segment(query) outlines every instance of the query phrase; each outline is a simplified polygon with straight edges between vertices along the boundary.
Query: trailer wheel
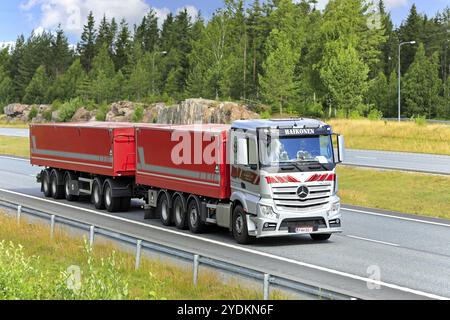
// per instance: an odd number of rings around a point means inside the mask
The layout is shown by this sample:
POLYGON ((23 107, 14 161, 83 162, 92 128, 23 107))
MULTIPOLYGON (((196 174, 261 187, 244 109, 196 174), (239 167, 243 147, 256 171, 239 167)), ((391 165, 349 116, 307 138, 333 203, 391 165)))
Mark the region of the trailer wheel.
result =
POLYGON ((102 192, 102 184, 100 180, 99 179, 95 179, 93 183, 92 192, 92 201, 94 205, 97 210, 104 210, 105 208, 105 203, 104 198, 102 192))
POLYGON ((315 241, 324 241, 328 240, 331 236, 331 234, 310 234, 310 237, 315 241))
POLYGON ((249 235, 248 232, 247 224, 246 215, 241 205, 237 205, 234 210, 233 213, 232 226, 232 230, 234 238, 239 244, 249 244, 253 242, 255 238, 249 235))
POLYGON ((188 215, 187 213, 188 226, 191 232, 195 234, 203 233, 205 230, 205 224, 201 221, 201 217, 199 201, 198 201, 194 198, 189 202, 188 207, 188 215))
POLYGON ((120 211, 121 207, 121 198, 114 198, 112 195, 112 189, 111 184, 108 180, 105 184, 104 193, 104 200, 105 206, 108 212, 112 212, 111 213, 120 211))
POLYGON ((161 221, 163 225, 168 226, 172 225, 172 219, 170 210, 169 205, 169 201, 166 194, 162 193, 158 201, 158 213, 160 217, 161 221))
POLYGON ((50 175, 49 170, 44 170, 42 173, 42 177, 41 188, 43 192, 45 197, 49 198, 52 196, 50 179, 50 175))
POLYGON ((66 200, 71 202, 78 201, 79 197, 75 195, 70 194, 70 182, 76 179, 72 179, 74 178, 70 172, 66 172, 64 182, 64 192, 66 200))
POLYGON ((64 186, 58 185, 58 176, 60 175, 58 171, 54 170, 53 169, 51 176, 51 189, 52 197, 56 200, 65 198, 64 197, 64 186))
POLYGON ((187 229, 188 226, 187 221, 187 215, 184 206, 183 200, 181 196, 177 196, 174 201, 173 206, 173 213, 175 225, 178 229, 183 230, 187 229))

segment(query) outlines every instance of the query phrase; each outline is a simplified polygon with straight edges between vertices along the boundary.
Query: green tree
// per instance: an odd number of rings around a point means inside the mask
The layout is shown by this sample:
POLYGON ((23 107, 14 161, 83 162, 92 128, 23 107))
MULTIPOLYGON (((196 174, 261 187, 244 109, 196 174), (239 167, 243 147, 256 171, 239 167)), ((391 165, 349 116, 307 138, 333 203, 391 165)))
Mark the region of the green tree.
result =
POLYGON ((115 71, 115 67, 113 62, 108 52, 108 48, 105 44, 101 50, 100 48, 98 55, 94 58, 90 75, 91 80, 90 85, 91 86, 90 93, 90 97, 97 103, 108 102, 112 101, 117 95, 118 85, 116 76, 115 71))
POLYGON ((89 72, 91 69, 93 60, 96 54, 96 44, 97 32, 95 28, 95 20, 92 12, 90 12, 88 18, 87 24, 84 26, 82 35, 81 36, 81 40, 78 46, 78 52, 80 56, 81 62, 86 71, 89 72))
MULTIPOLYGON (((357 51, 351 46, 346 46, 338 42, 330 46, 324 54, 324 63, 320 71, 321 77, 329 92, 332 104, 336 108, 344 112, 345 116, 348 117, 351 111, 357 111, 362 114, 364 108, 363 103, 363 98, 368 88, 368 84, 367 80, 369 69, 359 56, 357 51)), ((330 109, 331 112, 331 104, 330 109)))
POLYGON ((56 78, 60 76, 65 72, 72 62, 72 58, 73 54, 69 47, 68 40, 60 26, 59 26, 56 32, 56 36, 52 39, 50 48, 51 54, 51 58, 49 67, 52 77, 56 78))
POLYGON ((267 59, 263 65, 264 74, 260 76, 261 88, 262 95, 268 102, 277 107, 281 114, 283 114, 283 107, 293 95, 295 86, 294 81, 294 69, 297 57, 290 43, 288 35, 284 32, 279 31, 275 28, 272 32, 267 44, 267 49, 268 55, 267 59))
POLYGON ((45 68, 44 66, 40 66, 37 70, 31 81, 25 91, 24 102, 28 104, 42 104, 46 102, 46 98, 48 87, 48 81, 45 68))
POLYGON ((2 65, 0 63, 0 106, 1 110, 0 111, 3 112, 3 107, 10 102, 12 97, 13 91, 12 81, 11 79, 2 65))
POLYGON ((116 70, 120 70, 128 64, 128 58, 131 52, 131 34, 127 22, 123 19, 120 24, 120 29, 116 43, 116 47, 114 59, 116 70))
POLYGON ((368 91, 367 92, 367 103, 374 106, 377 110, 382 111, 384 115, 389 106, 389 88, 387 79, 383 71, 380 71, 377 77, 370 82, 368 91))
POLYGON ((430 119, 436 115, 436 107, 439 103, 439 95, 442 87, 442 83, 439 77, 439 71, 438 56, 436 52, 431 58, 426 57, 424 45, 420 43, 414 61, 411 65, 406 74, 403 81, 403 96, 405 100, 406 112, 408 116, 417 115, 427 116, 430 119))
POLYGON ((80 59, 76 59, 64 74, 58 76, 56 80, 50 88, 48 95, 50 102, 58 99, 62 101, 66 101, 71 99, 76 98, 78 89, 81 85, 87 79, 87 75, 84 70, 81 64, 80 59))

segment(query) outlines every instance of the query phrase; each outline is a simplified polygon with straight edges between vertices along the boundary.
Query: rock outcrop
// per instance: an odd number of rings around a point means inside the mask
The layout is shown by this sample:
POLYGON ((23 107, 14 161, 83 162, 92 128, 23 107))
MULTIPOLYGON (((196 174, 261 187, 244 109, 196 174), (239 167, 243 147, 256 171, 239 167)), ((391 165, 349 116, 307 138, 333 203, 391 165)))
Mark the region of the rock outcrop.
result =
MULTIPOLYGON (((259 115, 251 110, 248 106, 242 104, 231 102, 223 102, 201 99, 187 99, 178 104, 168 106, 163 103, 157 103, 149 105, 127 101, 121 101, 110 104, 105 121, 118 122, 132 122, 137 108, 140 107, 143 112, 143 117, 141 121, 147 123, 172 124, 226 123, 230 123, 236 120, 245 119, 252 119, 259 118, 259 115)), ((37 111, 37 115, 34 117, 33 122, 42 122, 47 120, 58 121, 58 110, 53 111, 51 106, 47 105, 34 105, 12 104, 4 108, 7 121, 29 121, 29 114, 34 107, 37 111)), ((89 111, 87 108, 83 107, 76 111, 71 120, 72 122, 95 121, 96 111, 89 111)))

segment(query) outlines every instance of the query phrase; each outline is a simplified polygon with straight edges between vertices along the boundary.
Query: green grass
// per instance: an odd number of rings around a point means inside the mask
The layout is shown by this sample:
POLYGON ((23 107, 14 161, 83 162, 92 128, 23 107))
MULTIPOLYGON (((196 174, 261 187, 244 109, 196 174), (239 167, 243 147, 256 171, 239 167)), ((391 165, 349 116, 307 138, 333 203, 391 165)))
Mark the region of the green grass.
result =
POLYGON ((400 123, 396 122, 374 121, 364 119, 360 120, 333 119, 325 121, 333 126, 333 131, 345 135, 346 148, 394 151, 437 154, 450 155, 450 126, 442 124, 425 124, 421 125, 414 122, 404 122, 400 123))
POLYGON ((20 157, 29 158, 29 152, 30 147, 28 138, 18 137, 0 136, 0 154, 20 157))
POLYGON ((427 216, 450 219, 450 177, 443 176, 412 173, 407 173, 395 171, 387 171, 368 169, 363 169, 348 167, 338 167, 339 183, 339 194, 344 204, 356 205, 366 207, 377 208, 427 216))
MULTIPOLYGON (((136 272, 134 268, 135 263, 134 255, 120 250, 110 242, 97 241, 92 252, 86 249, 85 241, 81 238, 70 236, 61 229, 56 229, 54 241, 50 239, 48 226, 27 223, 24 219, 18 227, 16 220, 0 212, 0 292, 0 299, 168 299, 209 300, 234 299, 262 299, 260 287, 249 288, 235 281, 224 282, 219 275, 211 271, 200 269, 198 287, 192 285, 192 268, 184 268, 174 264, 144 257, 141 261, 141 268, 136 272), (65 272, 69 266, 80 266, 82 274, 82 288, 77 296, 67 288, 65 272)), ((282 299, 287 298, 275 290, 270 293, 272 299, 282 299)))

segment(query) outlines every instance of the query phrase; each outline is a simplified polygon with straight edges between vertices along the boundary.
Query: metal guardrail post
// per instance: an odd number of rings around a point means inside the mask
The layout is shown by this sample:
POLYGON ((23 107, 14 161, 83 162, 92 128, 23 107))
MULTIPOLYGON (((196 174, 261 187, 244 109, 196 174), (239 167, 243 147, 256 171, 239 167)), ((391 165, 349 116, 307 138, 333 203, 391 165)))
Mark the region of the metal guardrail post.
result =
POLYGON ((265 300, 269 300, 269 296, 270 292, 269 291, 270 279, 270 275, 268 274, 264 274, 263 287, 263 299, 265 300))
POLYGON ((136 270, 138 270, 140 265, 141 254, 142 244, 142 240, 137 240, 136 251, 135 269, 136 270))
POLYGON ((50 224, 50 237, 53 241, 54 238, 54 234, 55 222, 55 215, 51 215, 50 224))
POLYGON ((95 230, 95 226, 90 226, 89 239, 89 243, 90 247, 92 247, 94 243, 95 230))
POLYGON ((199 260, 200 256, 198 255, 194 255, 193 268, 193 282, 194 286, 197 286, 198 282, 198 278, 199 264, 199 260))
POLYGON ((20 225, 21 215, 22 211, 22 207, 20 204, 17 208, 17 224, 20 225))

